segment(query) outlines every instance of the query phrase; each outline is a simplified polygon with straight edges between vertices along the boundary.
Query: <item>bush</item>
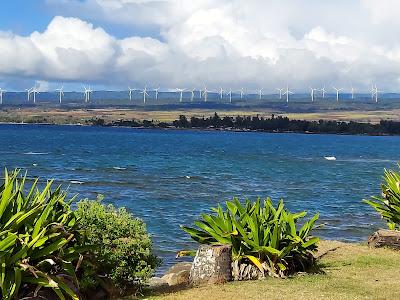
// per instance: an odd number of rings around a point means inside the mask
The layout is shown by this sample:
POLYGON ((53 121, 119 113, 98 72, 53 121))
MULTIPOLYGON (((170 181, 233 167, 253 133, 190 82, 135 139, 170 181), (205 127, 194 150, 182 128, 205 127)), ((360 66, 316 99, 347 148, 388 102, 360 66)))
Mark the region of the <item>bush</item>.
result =
POLYGON ((111 205, 104 206, 100 201, 84 200, 78 203, 76 213, 80 219, 79 225, 85 230, 85 234, 88 243, 96 245, 96 249, 94 250, 93 265, 89 266, 84 266, 84 275, 81 283, 84 288, 89 289, 101 285, 109 291, 108 287, 109 285, 117 287, 119 293, 123 293, 127 287, 138 288, 144 282, 151 277, 160 262, 152 252, 152 243, 143 221, 134 217, 124 208, 116 208, 111 205))
POLYGON ((52 190, 52 181, 48 182, 41 191, 37 186, 38 179, 33 182, 27 192, 25 192, 26 175, 20 178, 18 170, 10 174, 6 170, 4 174, 4 181, 0 188, 0 277, 1 299, 23 298, 30 292, 38 291, 42 287, 52 289, 62 300, 67 296, 77 300, 77 280, 75 272, 77 265, 72 263, 79 255, 79 251, 83 251, 86 247, 80 247, 79 233, 76 229, 76 216, 69 206, 69 202, 65 202, 66 193, 61 191, 60 187, 52 190))
POLYGON ((391 170, 385 170, 383 178, 384 181, 381 186, 382 193, 381 196, 375 196, 369 199, 363 201, 368 204, 374 208, 377 212, 381 214, 382 218, 386 220, 388 225, 389 229, 396 230, 400 230, 400 175, 398 172, 391 170))
MULTIPOLYGON (((255 265, 263 275, 278 276, 283 276, 296 271, 305 271, 314 265, 312 251, 316 251, 319 238, 308 236, 318 218, 318 213, 297 230, 296 224, 307 212, 302 212, 294 214, 285 210, 283 200, 281 200, 275 209, 270 198, 261 202, 260 198, 253 203, 247 199, 244 206, 235 198, 231 201, 227 201, 225 212, 220 206, 213 208, 214 214, 201 214, 202 220, 195 221, 196 228, 181 226, 194 240, 202 244, 232 244, 232 259, 237 262, 249 262, 255 265)), ((184 256, 191 251, 181 251, 184 256)))

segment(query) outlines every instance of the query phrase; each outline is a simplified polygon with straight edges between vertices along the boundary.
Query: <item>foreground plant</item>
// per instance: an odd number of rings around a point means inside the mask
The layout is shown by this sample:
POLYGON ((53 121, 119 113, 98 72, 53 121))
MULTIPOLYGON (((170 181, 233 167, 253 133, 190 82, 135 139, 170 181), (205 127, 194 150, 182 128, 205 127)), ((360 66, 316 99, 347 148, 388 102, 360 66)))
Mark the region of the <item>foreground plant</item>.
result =
POLYGON ((81 282, 83 288, 87 290, 94 290, 101 286, 106 289, 109 295, 112 296, 125 293, 127 289, 137 289, 152 276, 156 267, 161 263, 152 252, 152 242, 150 236, 147 232, 145 223, 140 219, 136 218, 124 208, 116 208, 112 205, 103 205, 100 198, 98 201, 86 200, 79 202, 76 212, 80 220, 79 225, 84 231, 88 243, 96 245, 96 248, 91 252, 90 264, 83 265, 83 274, 81 282))
POLYGON ((377 212, 381 214, 382 218, 386 220, 388 225, 389 229, 394 230, 400 230, 400 175, 398 172, 391 170, 385 170, 383 178, 384 181, 381 186, 381 196, 375 196, 370 199, 362 200, 366 203, 373 207, 377 212))
MULTIPOLYGON (((258 268, 262 275, 266 274, 272 276, 283 276, 298 271, 305 271, 314 265, 314 260, 312 252, 316 250, 319 238, 309 236, 319 215, 315 215, 308 221, 304 222, 303 226, 297 228, 298 221, 305 216, 307 212, 291 213, 286 210, 282 199, 275 208, 270 198, 263 201, 259 198, 253 203, 248 199, 243 206, 235 197, 232 201, 227 201, 225 211, 220 205, 212 209, 214 213, 201 215, 202 219, 194 222, 195 228, 181 226, 193 239, 201 244, 208 244, 212 245, 225 244, 232 245, 232 258, 236 267, 242 263, 250 262, 258 268)), ((191 253, 187 251, 182 251, 177 255, 186 255, 191 253)))
POLYGON ((2 299, 9 299, 21 297, 23 292, 30 291, 36 293, 42 288, 52 289, 60 299, 68 298, 77 299, 77 291, 72 290, 71 286, 78 286, 75 270, 77 266, 72 263, 78 258, 79 252, 84 250, 77 241, 79 234, 77 230, 77 218, 69 206, 70 202, 66 202, 66 194, 58 187, 52 190, 52 181, 48 181, 40 191, 37 178, 25 192, 27 176, 19 176, 18 170, 10 174, 6 170, 4 174, 4 181, 0 188, 0 286, 2 299))

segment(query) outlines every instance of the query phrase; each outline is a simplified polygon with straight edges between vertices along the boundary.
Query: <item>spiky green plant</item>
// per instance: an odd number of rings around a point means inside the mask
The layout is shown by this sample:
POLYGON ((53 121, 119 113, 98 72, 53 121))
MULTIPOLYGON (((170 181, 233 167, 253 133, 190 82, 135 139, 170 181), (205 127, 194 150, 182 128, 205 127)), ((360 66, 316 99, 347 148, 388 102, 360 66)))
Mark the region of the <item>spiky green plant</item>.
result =
POLYGON ((362 200, 366 203, 373 207, 377 212, 381 214, 382 218, 386 220, 388 225, 389 229, 395 230, 400 230, 400 174, 393 170, 386 170, 385 168, 383 179, 384 182, 381 185, 381 196, 375 196, 368 199, 362 200))
POLYGON ((75 267, 72 262, 83 248, 79 246, 76 239, 79 234, 75 229, 77 220, 66 199, 66 193, 59 187, 52 189, 52 181, 47 182, 41 190, 38 186, 38 179, 34 180, 28 187, 26 174, 20 177, 18 169, 10 174, 5 170, 3 183, 0 187, 0 289, 2 299, 9 299, 18 298, 23 291, 29 290, 34 291, 42 288, 50 288, 62 299, 69 298, 78 299, 76 293, 70 288, 65 279, 77 285, 77 280, 75 274, 75 267))
MULTIPOLYGON (((282 199, 275 208, 269 197, 263 201, 259 198, 253 203, 248 199, 243 206, 236 197, 231 201, 227 201, 225 211, 221 205, 212 209, 214 214, 201 214, 202 219, 194 222, 196 228, 181 226, 193 239, 201 244, 232 244, 232 258, 236 261, 248 260, 259 268, 262 273, 266 272, 270 275, 283 276, 288 273, 295 271, 305 270, 314 262, 312 258, 312 251, 317 250, 318 237, 310 237, 310 233, 320 214, 315 215, 298 229, 297 222, 307 214, 303 212, 293 214, 285 210, 282 199)), ((191 252, 182 252, 177 255, 184 255, 191 252)))

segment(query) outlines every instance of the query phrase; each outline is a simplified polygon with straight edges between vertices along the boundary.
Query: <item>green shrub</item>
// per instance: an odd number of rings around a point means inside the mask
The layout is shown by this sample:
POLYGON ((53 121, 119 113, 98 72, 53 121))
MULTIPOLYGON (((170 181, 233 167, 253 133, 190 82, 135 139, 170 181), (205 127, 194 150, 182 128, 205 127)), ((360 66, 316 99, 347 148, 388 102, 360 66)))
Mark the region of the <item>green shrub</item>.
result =
POLYGON ((41 287, 50 288, 62 299, 66 296, 77 300, 77 294, 69 287, 73 285, 77 288, 77 280, 75 272, 76 265, 71 262, 78 257, 79 251, 86 250, 80 246, 77 240, 79 233, 76 229, 76 216, 69 206, 69 202, 65 202, 66 194, 58 187, 53 191, 52 186, 52 181, 48 182, 41 191, 37 186, 37 178, 25 193, 26 174, 20 178, 18 170, 9 175, 6 169, 4 174, 4 180, 0 188, 0 286, 2 299, 22 298, 28 292, 32 292, 41 287))
MULTIPOLYGON (((248 261, 258 267, 261 272, 273 276, 284 276, 289 273, 297 271, 304 271, 315 263, 312 254, 317 248, 318 238, 308 236, 318 218, 318 213, 305 223, 297 230, 296 224, 307 212, 293 214, 285 210, 282 199, 275 209, 270 198, 261 202, 260 198, 253 203, 248 199, 243 206, 235 197, 232 201, 226 201, 226 211, 220 206, 213 208, 214 214, 201 214, 202 219, 194 223, 196 228, 181 226, 194 240, 202 244, 232 244, 232 257, 234 261, 248 261)), ((184 255, 190 252, 184 251, 180 254, 184 255)))
POLYGON ((94 288, 101 283, 105 289, 110 284, 118 288, 120 293, 123 293, 126 288, 131 287, 138 288, 144 282, 151 277, 154 272, 155 268, 159 265, 159 261, 152 252, 152 243, 143 221, 134 217, 124 208, 116 208, 111 205, 104 206, 100 201, 83 200, 79 202, 76 212, 80 219, 79 225, 85 230, 87 242, 96 245, 94 252, 94 260, 92 265, 88 267, 84 267, 84 273, 82 281, 82 286, 87 289, 94 288))
POLYGON ((381 214, 382 218, 386 220, 390 229, 395 230, 393 229, 400 230, 400 175, 398 172, 391 170, 385 170, 383 178, 384 181, 381 186, 382 193, 381 196, 375 196, 370 199, 362 200, 371 206, 378 212, 381 214))

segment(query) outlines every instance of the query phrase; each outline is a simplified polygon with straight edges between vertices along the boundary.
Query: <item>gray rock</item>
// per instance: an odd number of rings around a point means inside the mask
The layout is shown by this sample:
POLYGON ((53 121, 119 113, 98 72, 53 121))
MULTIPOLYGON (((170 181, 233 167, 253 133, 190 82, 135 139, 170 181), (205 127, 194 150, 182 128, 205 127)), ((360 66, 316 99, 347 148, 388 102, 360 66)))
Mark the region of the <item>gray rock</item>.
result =
POLYGON ((185 285, 189 283, 190 270, 192 265, 191 263, 186 263, 182 262, 175 265, 171 267, 161 279, 165 282, 170 286, 185 285))
POLYGON ((153 277, 149 279, 148 282, 149 287, 153 289, 154 288, 167 287, 168 285, 168 283, 166 281, 159 277, 153 277))

